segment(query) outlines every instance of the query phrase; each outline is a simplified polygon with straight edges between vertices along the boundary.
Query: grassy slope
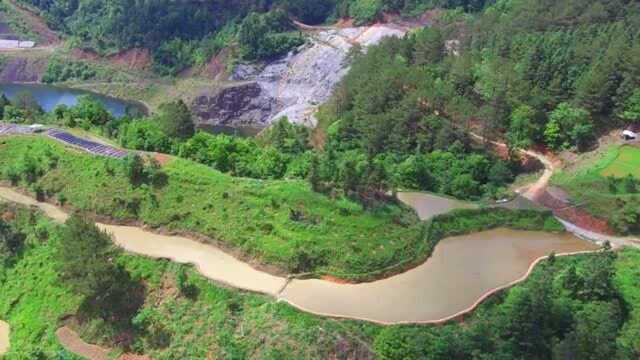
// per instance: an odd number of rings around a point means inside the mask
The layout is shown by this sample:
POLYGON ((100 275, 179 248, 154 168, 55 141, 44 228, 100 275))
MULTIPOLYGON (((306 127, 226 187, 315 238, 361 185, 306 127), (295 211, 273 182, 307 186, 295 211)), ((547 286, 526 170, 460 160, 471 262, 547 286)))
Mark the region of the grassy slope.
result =
MULTIPOLYGON (((612 214, 612 210, 618 207, 618 199, 627 199, 638 195, 634 194, 625 193, 623 189, 613 195, 610 190, 606 175, 612 175, 611 171, 616 172, 620 167, 619 161, 622 149, 628 156, 628 150, 624 150, 627 146, 612 146, 594 159, 592 158, 578 161, 578 165, 573 170, 557 173, 552 179, 552 183, 566 190, 576 204, 584 205, 589 212, 598 216, 606 219, 608 215, 612 214)), ((634 154, 639 157, 636 161, 640 161, 640 151, 634 148, 634 154)))
POLYGON ((311 263, 310 269, 339 276, 349 275, 357 279, 357 274, 383 268, 415 255, 414 250, 421 241, 421 225, 411 211, 395 206, 389 206, 374 213, 364 211, 356 204, 346 200, 336 202, 309 190, 308 185, 301 181, 263 181, 235 178, 220 173, 207 167, 183 160, 174 160, 164 168, 169 178, 166 187, 155 189, 145 186, 134 188, 129 184, 119 161, 94 157, 66 149, 56 142, 39 137, 17 137, 0 139, 0 174, 5 177, 7 169, 17 166, 27 154, 43 163, 54 154, 60 159, 56 168, 48 171, 37 183, 50 194, 62 194, 75 208, 126 220, 138 218, 151 225, 196 232, 209 236, 270 264, 275 264, 291 270, 305 270, 300 264, 311 263), (292 221, 289 216, 292 209, 304 213, 303 221, 292 221))
POLYGON ((630 319, 623 328, 618 340, 625 348, 634 349, 636 353, 640 353, 640 251, 636 250, 628 250, 621 253, 616 264, 616 273, 615 282, 630 313, 630 319))
MULTIPOLYGON (((354 351, 368 352, 361 339, 366 337, 363 331, 368 325, 324 319, 298 312, 289 306, 266 297, 218 287, 185 266, 123 254, 118 260, 129 270, 133 277, 144 282, 147 292, 146 302, 136 320, 145 330, 134 347, 156 359, 193 359, 219 356, 224 358, 301 359, 327 358, 337 354, 354 351), (189 298, 179 293, 175 285, 176 272, 187 268, 190 283, 198 287, 198 296, 189 298)), ((55 252, 58 239, 54 224, 40 217, 37 226, 30 224, 26 231, 31 232, 29 245, 15 265, 8 269, 0 268, 0 274, 6 270, 6 281, 0 276, 0 318, 9 322, 12 327, 11 338, 11 351, 6 359, 36 358, 36 354, 43 354, 47 358, 74 359, 59 344, 54 334, 61 316, 75 313, 81 299, 70 292, 57 279, 55 252), (51 237, 43 236, 37 241, 34 237, 35 229, 49 228, 51 237)), ((102 328, 94 323, 87 323, 80 331, 84 339, 93 342, 101 341, 102 328)))
MULTIPOLYGON (((411 330, 430 332, 445 331, 440 328, 408 326, 383 327, 359 322, 327 319, 305 314, 267 297, 223 288, 213 284, 186 266, 130 255, 121 255, 117 261, 124 265, 134 278, 142 281, 146 287, 146 301, 135 321, 142 330, 134 345, 135 350, 151 355, 154 359, 205 358, 209 355, 224 358, 292 359, 367 357, 375 339, 381 332, 411 330), (197 288, 197 296, 185 297, 176 288, 176 274, 185 269, 188 275, 188 282, 197 288)), ((28 358, 39 351, 50 357, 64 355, 53 334, 59 324, 58 320, 61 315, 74 313, 81 300, 57 281, 54 252, 58 241, 56 228, 46 219, 24 215, 17 218, 24 224, 20 227, 30 233, 27 248, 10 269, 0 269, 0 275, 5 271, 8 277, 0 276, 0 318, 7 320, 13 327, 11 335, 12 350, 7 359, 28 358), (35 219, 28 223, 23 220, 28 218, 35 219)), ((627 250, 619 254, 615 282, 632 315, 618 341, 638 345, 640 326, 638 309, 640 290, 638 279, 640 268, 640 250, 627 250)), ((529 285, 528 281, 484 303, 470 321, 486 321, 493 318, 510 299, 529 285)), ((85 340, 95 343, 102 341, 100 327, 93 323, 89 323, 78 329, 85 340)), ((575 264, 579 269, 592 255, 556 259, 561 269, 575 264)), ((457 333, 465 330, 457 325, 450 325, 446 328, 457 333)), ((537 270, 532 275, 533 280, 544 272, 537 270)))
MULTIPOLYGON (((18 219, 23 223, 23 227, 31 227, 27 241, 29 245, 15 265, 8 269, 3 269, 0 262, 0 318, 8 322, 11 326, 10 340, 11 344, 10 353, 5 357, 19 359, 36 358, 38 354, 44 354, 48 358, 59 355, 68 355, 59 344, 55 336, 58 319, 68 313, 74 313, 80 302, 79 298, 60 285, 55 269, 56 263, 53 254, 54 243, 59 240, 55 235, 54 226, 48 221, 42 218, 34 222, 27 211, 22 211, 18 219), (36 237, 35 233, 44 234, 50 233, 54 234, 47 240, 48 236, 36 237)), ((3 212, 3 205, 0 205, 0 213, 3 212)), ((69 356, 65 359, 74 358, 69 356)))

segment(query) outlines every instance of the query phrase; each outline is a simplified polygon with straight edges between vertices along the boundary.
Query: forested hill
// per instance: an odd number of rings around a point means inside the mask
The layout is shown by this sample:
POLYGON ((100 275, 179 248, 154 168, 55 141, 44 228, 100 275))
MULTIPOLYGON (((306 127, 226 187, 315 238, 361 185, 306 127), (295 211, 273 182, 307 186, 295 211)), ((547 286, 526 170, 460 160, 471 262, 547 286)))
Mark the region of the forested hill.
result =
POLYGON ((435 130, 447 122, 463 127, 468 125, 480 128, 486 136, 498 139, 507 138, 512 148, 526 148, 536 143, 544 143, 555 151, 570 148, 581 150, 591 146, 601 130, 622 125, 627 121, 640 121, 640 113, 636 109, 640 107, 640 5, 638 1, 573 0, 567 1, 545 0, 503 0, 491 5, 474 16, 450 12, 440 25, 426 29, 404 39, 389 39, 356 59, 349 74, 336 92, 324 118, 328 123, 337 120, 331 128, 336 139, 359 139, 359 144, 375 153, 397 147, 404 152, 441 149, 435 130))
POLYGON ((172 74, 195 63, 206 61, 220 49, 237 42, 241 43, 244 57, 250 60, 278 56, 301 43, 298 39, 282 35, 294 29, 288 18, 294 18, 309 24, 331 22, 344 17, 354 18, 356 24, 370 23, 379 19, 383 13, 390 12, 415 15, 435 7, 451 7, 464 6, 471 11, 482 8, 485 0, 211 0, 180 2, 169 0, 112 0, 17 0, 22 3, 40 12, 51 27, 75 39, 75 45, 105 53, 111 53, 132 48, 145 48, 153 50, 154 61, 158 72, 172 74), (270 12, 279 14, 268 16, 258 16, 270 12), (263 47, 257 52, 252 47, 263 47))

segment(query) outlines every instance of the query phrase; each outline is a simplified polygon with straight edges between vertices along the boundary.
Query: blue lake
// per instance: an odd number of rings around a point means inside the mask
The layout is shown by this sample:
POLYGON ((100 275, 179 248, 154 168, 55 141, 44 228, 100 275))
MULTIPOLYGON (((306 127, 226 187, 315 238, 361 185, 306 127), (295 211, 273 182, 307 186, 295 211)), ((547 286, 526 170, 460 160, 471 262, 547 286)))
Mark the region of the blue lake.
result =
POLYGON ((69 106, 76 105, 78 97, 85 95, 90 95, 102 103, 109 112, 116 117, 121 117, 128 113, 147 114, 147 109, 143 104, 119 99, 98 94, 87 91, 41 84, 0 84, 0 93, 4 93, 12 101, 17 95, 22 92, 29 92, 46 112, 52 111, 57 106, 63 104, 69 106))

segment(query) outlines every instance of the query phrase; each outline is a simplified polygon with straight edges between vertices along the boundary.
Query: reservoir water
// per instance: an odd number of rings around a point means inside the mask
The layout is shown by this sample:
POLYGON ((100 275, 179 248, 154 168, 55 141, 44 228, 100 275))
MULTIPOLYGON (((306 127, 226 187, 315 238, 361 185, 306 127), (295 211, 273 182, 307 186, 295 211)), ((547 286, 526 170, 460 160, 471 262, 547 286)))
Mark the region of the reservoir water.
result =
POLYGON ((39 104, 46 112, 52 111, 57 106, 63 104, 69 106, 76 105, 78 97, 85 95, 90 95, 102 103, 109 112, 116 117, 122 117, 128 113, 137 114, 147 114, 147 109, 143 104, 123 100, 94 93, 86 91, 48 85, 42 84, 0 84, 0 93, 4 93, 12 101, 16 96, 22 92, 29 92, 39 104))
MULTIPOLYGON (((384 323, 417 322, 436 321, 453 316, 471 308, 488 293, 522 278, 536 260, 553 252, 558 254, 597 250, 597 245, 567 233, 561 234, 500 229, 444 239, 436 247, 432 256, 424 263, 413 269, 392 277, 368 283, 356 284, 340 284, 319 279, 287 281, 283 278, 264 273, 212 246, 179 236, 169 236, 151 233, 137 227, 97 224, 101 228, 111 233, 116 244, 130 252, 157 258, 166 258, 182 263, 193 263, 204 276, 238 288, 270 294, 303 310, 323 315, 363 319, 384 323)), ((68 215, 59 208, 48 203, 40 203, 9 188, 0 186, 0 198, 30 206, 37 206, 49 216, 59 221, 64 221, 68 215)))

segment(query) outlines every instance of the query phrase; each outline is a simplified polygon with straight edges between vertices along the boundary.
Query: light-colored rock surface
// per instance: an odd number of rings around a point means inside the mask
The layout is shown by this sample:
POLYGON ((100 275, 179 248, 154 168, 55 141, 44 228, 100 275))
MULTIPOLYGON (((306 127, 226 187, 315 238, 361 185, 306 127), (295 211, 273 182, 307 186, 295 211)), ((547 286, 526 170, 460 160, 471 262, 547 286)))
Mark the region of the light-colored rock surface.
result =
POLYGON ((202 94, 194 100, 193 109, 200 123, 237 126, 251 124, 258 127, 263 127, 283 116, 287 116, 291 122, 312 126, 315 124, 314 112, 319 105, 328 100, 335 86, 347 73, 349 66, 348 55, 351 48, 357 44, 364 48, 377 43, 387 36, 402 37, 407 30, 396 26, 381 24, 365 27, 326 29, 308 32, 310 41, 298 51, 271 63, 260 69, 254 66, 240 65, 235 70, 231 80, 244 82, 236 88, 232 87, 221 90, 215 94, 202 94))

